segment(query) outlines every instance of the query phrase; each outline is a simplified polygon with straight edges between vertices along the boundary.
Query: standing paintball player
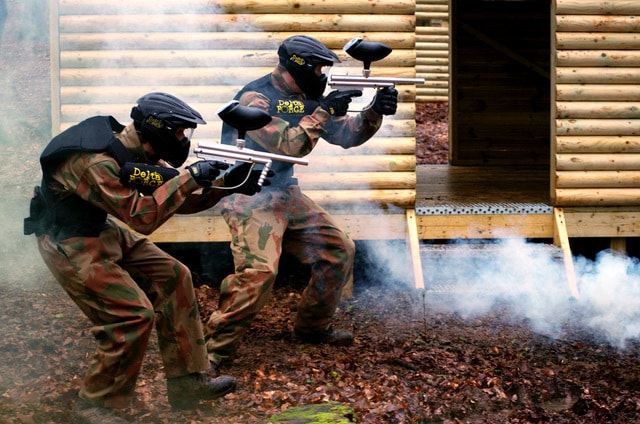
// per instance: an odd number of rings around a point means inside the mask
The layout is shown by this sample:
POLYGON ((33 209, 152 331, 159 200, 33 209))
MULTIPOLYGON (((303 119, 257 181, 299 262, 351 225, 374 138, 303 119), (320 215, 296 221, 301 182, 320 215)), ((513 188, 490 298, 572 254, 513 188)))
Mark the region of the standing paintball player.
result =
POLYGON ((98 343, 73 411, 74 420, 84 423, 116 424, 126 422, 114 409, 125 408, 130 404, 153 326, 157 329, 160 352, 167 380, 169 402, 174 409, 196 408, 200 399, 216 399, 235 390, 236 381, 230 376, 211 377, 196 297, 189 269, 148 240, 115 223, 108 215, 115 217, 142 234, 150 234, 176 213, 194 213, 211 207, 232 190, 216 190, 215 186, 240 187, 235 190, 251 195, 260 190, 255 173, 242 185, 249 172, 248 166, 234 168, 223 178, 217 178, 228 165, 213 161, 200 161, 181 169, 190 151, 189 134, 200 124, 206 124, 200 114, 182 101, 167 93, 149 93, 138 100, 131 112, 132 123, 124 127, 111 116, 95 116, 71 127, 52 139, 39 157, 44 177, 31 202, 30 217, 25 220, 25 234, 35 233, 42 258, 58 282, 93 324, 92 333, 98 343))
MULTIPOLYGON (((347 345, 353 343, 353 334, 345 330, 333 329, 331 323, 344 287, 352 276, 355 252, 355 244, 327 212, 302 193, 293 174, 293 164, 275 161, 272 169, 275 173, 270 185, 254 196, 235 194, 220 201, 222 214, 231 231, 235 273, 222 280, 218 309, 212 313, 205 325, 206 345, 212 365, 216 368, 231 356, 254 319, 271 295, 282 252, 286 250, 302 263, 310 265, 311 275, 298 306, 294 324, 294 338, 302 342, 347 345)), ((272 116, 271 122, 262 128, 246 133, 246 148, 299 157, 310 153, 321 138, 332 144, 347 148, 361 145, 372 137, 381 126, 383 115, 396 114, 398 92, 393 88, 380 89, 371 103, 359 113, 347 114, 352 97, 361 96, 361 90, 334 91, 323 97, 327 82, 323 68, 339 62, 339 58, 321 42, 308 36, 298 35, 286 39, 278 49, 279 62, 272 72, 246 85, 234 98, 242 105, 260 108, 272 116)), ((233 128, 223 125, 223 142, 232 144, 236 138, 233 128)))

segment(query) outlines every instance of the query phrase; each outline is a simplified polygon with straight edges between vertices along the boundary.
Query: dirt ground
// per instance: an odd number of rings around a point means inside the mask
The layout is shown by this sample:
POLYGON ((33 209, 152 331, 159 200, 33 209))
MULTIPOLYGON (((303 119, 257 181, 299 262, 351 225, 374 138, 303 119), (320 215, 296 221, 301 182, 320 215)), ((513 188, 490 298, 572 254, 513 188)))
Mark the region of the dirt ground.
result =
MULTIPOLYGON (((136 423, 200 423, 241 424, 265 423, 270 416, 293 406, 336 401, 355 408, 357 422, 374 424, 465 423, 627 423, 640 421, 640 361, 637 343, 620 350, 584 332, 578 315, 564 323, 560 337, 551 338, 532 331, 526 319, 512 320, 500 306, 473 318, 441 310, 442 296, 404 286, 386 284, 385 272, 359 259, 354 294, 340 305, 335 326, 352 330, 357 337, 353 347, 297 345, 291 341, 291 320, 306 274, 294 267, 279 280, 272 298, 253 325, 232 363, 222 370, 239 380, 239 391, 189 412, 175 413, 169 409, 162 370, 154 337, 149 349, 137 390, 136 402, 124 414, 136 423)), ((48 138, 48 49, 38 40, 5 39, 0 46, 2 72, 1 115, 3 200, 2 206, 0 316, 0 422, 9 424, 66 423, 94 346, 88 322, 55 283, 35 250, 33 238, 22 236, 21 220, 26 213, 31 188, 39 176, 37 157, 48 138)), ((418 104, 418 163, 447 163, 447 104, 418 104)), ((203 319, 215 306, 218 290, 216 281, 194 273, 203 319)))

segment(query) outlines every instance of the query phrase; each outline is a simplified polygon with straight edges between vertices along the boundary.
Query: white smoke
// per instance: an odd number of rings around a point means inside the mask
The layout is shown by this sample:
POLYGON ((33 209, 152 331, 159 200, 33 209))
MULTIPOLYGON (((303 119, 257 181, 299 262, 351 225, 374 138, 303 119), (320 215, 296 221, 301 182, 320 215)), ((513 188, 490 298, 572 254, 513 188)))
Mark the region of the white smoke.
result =
MULTIPOLYGON (((578 299, 572 298, 561 252, 537 243, 531 243, 521 239, 505 239, 487 245, 483 248, 473 244, 461 249, 450 248, 430 254, 428 249, 422 255, 426 291, 416 290, 416 296, 426 299, 427 307, 433 311, 456 314, 467 320, 498 314, 507 324, 525 324, 536 332, 554 338, 572 337, 566 333, 587 334, 597 342, 605 342, 622 349, 640 338, 640 266, 638 259, 610 251, 601 251, 594 260, 579 256, 573 258, 579 293, 578 299)), ((394 263, 386 259, 398 256, 400 249, 389 244, 389 252, 379 246, 368 250, 388 271, 407 286, 413 286, 411 263, 406 257, 394 263)))

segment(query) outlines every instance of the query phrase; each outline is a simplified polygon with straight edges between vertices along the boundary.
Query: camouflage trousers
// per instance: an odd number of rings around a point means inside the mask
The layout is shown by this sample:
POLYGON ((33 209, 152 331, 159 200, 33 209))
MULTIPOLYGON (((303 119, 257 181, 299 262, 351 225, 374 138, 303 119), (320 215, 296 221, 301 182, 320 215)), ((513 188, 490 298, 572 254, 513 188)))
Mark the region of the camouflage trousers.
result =
POLYGON ((342 290, 352 276, 355 253, 355 244, 327 212, 300 191, 299 186, 292 186, 280 191, 265 191, 252 196, 233 195, 221 200, 222 213, 231 231, 231 248, 234 260, 235 273, 226 277, 222 282, 218 308, 209 318, 205 325, 205 334, 209 359, 215 363, 219 363, 230 356, 236 349, 243 335, 250 326, 252 321, 269 299, 278 270, 279 261, 283 250, 291 254, 304 264, 310 265, 311 275, 307 286, 303 291, 294 322, 294 331, 310 334, 328 329, 341 297, 342 290))
POLYGON ((99 237, 75 237, 56 242, 46 235, 38 238, 39 250, 46 264, 58 282, 93 324, 92 333, 98 343, 80 392, 80 397, 105 407, 120 408, 128 406, 131 401, 151 332, 156 326, 161 357, 167 379, 210 369, 204 342, 202 326, 190 272, 186 267, 149 241, 111 223, 110 227, 100 233, 99 237))

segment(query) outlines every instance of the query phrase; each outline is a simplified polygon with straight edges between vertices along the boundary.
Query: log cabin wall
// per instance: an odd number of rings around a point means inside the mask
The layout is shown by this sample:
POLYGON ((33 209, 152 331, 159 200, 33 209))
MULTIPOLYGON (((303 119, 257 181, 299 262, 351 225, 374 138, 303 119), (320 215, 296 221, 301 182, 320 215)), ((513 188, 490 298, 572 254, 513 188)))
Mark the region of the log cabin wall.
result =
POLYGON ((550 18, 550 0, 450 0, 450 36, 451 40, 450 67, 450 127, 449 136, 451 165, 513 165, 548 166, 550 147, 550 18))
MULTIPOLYGON (((52 0, 52 130, 54 134, 92 115, 112 115, 125 124, 130 122, 129 112, 136 99, 144 93, 157 90, 168 92, 182 98, 203 114, 208 123, 195 131, 194 142, 219 139, 221 123, 215 114, 244 84, 271 71, 277 62, 277 48, 280 42, 291 35, 306 34, 321 40, 337 53, 343 63, 333 67, 332 72, 361 75, 362 65, 341 51, 345 43, 354 37, 383 42, 394 49, 388 57, 372 65, 372 76, 415 77, 415 0, 348 0, 314 1, 190 0, 52 0)), ((374 139, 355 149, 345 150, 324 143, 309 156, 310 167, 297 166, 297 174, 307 194, 327 208, 357 210, 372 207, 377 211, 403 213, 415 205, 415 86, 398 86, 401 101, 396 115, 384 118, 383 126, 374 139)), ((373 97, 373 90, 368 89, 357 107, 361 107, 373 97)))
POLYGON ((561 206, 639 206, 640 202, 640 37, 640 0, 554 0, 555 62, 555 87, 554 96, 555 116, 551 190, 554 205, 561 206))
POLYGON ((416 92, 416 102, 448 102, 449 98, 449 13, 448 0, 416 0, 416 75, 425 80, 425 84, 417 87, 416 92))

